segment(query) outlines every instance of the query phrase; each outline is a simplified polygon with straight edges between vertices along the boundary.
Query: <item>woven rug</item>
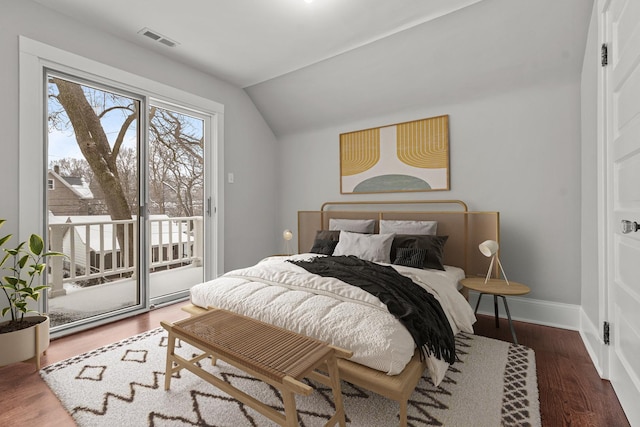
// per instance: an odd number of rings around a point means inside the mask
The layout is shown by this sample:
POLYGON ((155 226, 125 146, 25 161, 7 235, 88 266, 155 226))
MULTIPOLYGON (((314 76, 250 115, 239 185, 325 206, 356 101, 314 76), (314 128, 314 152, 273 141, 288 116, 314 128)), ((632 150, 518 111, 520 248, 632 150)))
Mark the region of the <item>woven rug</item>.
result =
MULTIPOLYGON (((164 391, 164 375, 167 337, 165 329, 159 328, 43 368, 40 374, 79 426, 173 426, 272 426, 270 420, 184 369, 172 379, 170 391, 164 391)), ((534 351, 529 348, 474 335, 458 334, 456 341, 459 361, 451 366, 439 387, 435 387, 425 375, 409 399, 409 426, 540 426, 540 417, 534 351)), ((398 425, 398 403, 343 381, 342 389, 348 425, 365 427, 398 425)), ((282 411, 283 405, 277 390, 220 361, 214 367, 207 359, 201 363, 206 369, 249 394, 282 411)), ((307 427, 324 425, 333 413, 331 388, 309 381, 316 391, 309 396, 296 396, 300 425, 307 427)), ((179 341, 175 352, 186 358, 199 353, 188 344, 179 341)))

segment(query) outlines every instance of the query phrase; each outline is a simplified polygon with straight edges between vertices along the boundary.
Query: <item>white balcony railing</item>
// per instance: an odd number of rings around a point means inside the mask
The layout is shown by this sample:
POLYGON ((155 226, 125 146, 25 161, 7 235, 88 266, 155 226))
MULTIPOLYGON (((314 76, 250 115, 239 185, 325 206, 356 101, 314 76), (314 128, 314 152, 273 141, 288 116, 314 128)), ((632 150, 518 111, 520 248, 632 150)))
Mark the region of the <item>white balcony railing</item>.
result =
MULTIPOLYGON (((111 220, 101 216, 91 220, 69 217, 65 223, 49 223, 50 250, 64 253, 67 257, 53 257, 49 259, 50 273, 50 286, 49 297, 54 297, 66 294, 64 283, 88 283, 92 281, 102 283, 135 276, 137 267, 137 220, 111 220)), ((169 218, 165 216, 151 215, 148 231, 150 243, 148 266, 152 272, 185 265, 201 266, 203 253, 203 220, 201 216, 169 218)))

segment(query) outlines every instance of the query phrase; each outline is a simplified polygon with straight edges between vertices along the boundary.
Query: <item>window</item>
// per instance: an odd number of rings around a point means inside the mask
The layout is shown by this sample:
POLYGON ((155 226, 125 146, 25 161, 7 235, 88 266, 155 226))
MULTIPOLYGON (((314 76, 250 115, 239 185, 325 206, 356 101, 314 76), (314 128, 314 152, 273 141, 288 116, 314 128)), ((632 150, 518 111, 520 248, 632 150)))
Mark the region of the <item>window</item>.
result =
POLYGON ((54 180, 52 179, 48 179, 47 182, 47 186, 48 190, 53 190, 55 189, 54 180))

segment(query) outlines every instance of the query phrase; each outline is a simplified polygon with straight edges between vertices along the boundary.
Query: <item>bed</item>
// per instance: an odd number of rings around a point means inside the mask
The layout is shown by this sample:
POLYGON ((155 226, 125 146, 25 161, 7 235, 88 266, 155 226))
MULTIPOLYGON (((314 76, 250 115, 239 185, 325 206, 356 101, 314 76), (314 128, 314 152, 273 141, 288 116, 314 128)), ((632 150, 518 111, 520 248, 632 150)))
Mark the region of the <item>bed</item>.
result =
POLYGON ((460 293, 459 280, 465 277, 485 276, 489 262, 478 250, 478 244, 485 240, 499 240, 499 216, 497 212, 471 212, 463 201, 441 201, 377 202, 330 202, 323 204, 319 211, 298 211, 298 255, 268 257, 253 266, 229 272, 214 280, 194 286, 191 290, 191 303, 184 309, 192 314, 204 312, 208 307, 223 308, 310 336, 354 352, 352 359, 339 361, 340 378, 399 402, 399 425, 407 424, 407 400, 426 369, 436 386, 443 378, 450 364, 431 353, 421 358, 415 338, 377 296, 334 277, 326 277, 306 271, 307 262, 321 258, 332 260, 355 255, 364 262, 376 264, 408 278, 430 294, 441 306, 453 334, 463 331, 472 333, 475 316, 464 295, 460 293))

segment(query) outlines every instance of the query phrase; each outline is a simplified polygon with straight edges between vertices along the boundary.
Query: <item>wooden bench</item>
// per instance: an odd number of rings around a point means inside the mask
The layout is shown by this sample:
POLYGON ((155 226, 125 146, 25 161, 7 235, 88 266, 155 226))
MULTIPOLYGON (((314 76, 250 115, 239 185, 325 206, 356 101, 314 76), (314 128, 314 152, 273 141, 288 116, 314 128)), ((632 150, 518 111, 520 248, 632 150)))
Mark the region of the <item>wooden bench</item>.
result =
POLYGON ((346 425, 345 415, 342 399, 337 359, 351 357, 352 352, 334 347, 318 340, 247 317, 221 309, 211 309, 205 313, 173 323, 160 322, 169 334, 166 365, 165 390, 169 390, 172 374, 187 369, 282 426, 298 426, 298 420, 294 394, 309 395, 314 389, 302 382, 302 378, 310 378, 332 388, 336 412, 325 425, 346 425), (285 410, 283 414, 199 367, 196 363, 211 356, 213 365, 219 359, 277 388, 281 394, 285 410), (189 360, 175 354, 175 339, 181 339, 204 352, 189 360), (318 368, 327 369, 328 375, 317 372, 318 368))

